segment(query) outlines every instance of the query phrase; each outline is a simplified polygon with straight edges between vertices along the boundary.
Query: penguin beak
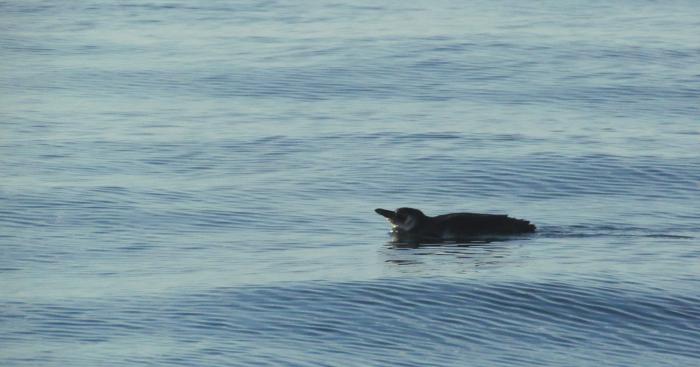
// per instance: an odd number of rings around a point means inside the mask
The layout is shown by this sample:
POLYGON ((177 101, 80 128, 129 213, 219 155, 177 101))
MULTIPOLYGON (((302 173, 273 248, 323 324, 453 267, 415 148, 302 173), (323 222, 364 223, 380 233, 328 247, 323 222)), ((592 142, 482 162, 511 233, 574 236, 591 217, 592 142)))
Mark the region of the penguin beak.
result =
POLYGON ((378 208, 374 210, 376 213, 385 217, 393 223, 400 222, 402 222, 405 218, 406 217, 399 215, 398 213, 389 210, 378 208))
POLYGON ((396 217, 396 213, 392 211, 380 208, 378 208, 374 210, 376 213, 385 217, 390 220, 394 220, 396 217))

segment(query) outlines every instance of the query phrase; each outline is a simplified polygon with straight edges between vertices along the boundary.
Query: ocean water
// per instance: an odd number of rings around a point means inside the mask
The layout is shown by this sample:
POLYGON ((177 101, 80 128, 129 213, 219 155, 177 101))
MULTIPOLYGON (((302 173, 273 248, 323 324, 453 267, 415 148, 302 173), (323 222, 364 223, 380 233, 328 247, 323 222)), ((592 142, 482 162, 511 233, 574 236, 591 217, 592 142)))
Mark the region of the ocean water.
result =
POLYGON ((700 364, 700 8, 695 1, 529 1, 350 1, 58 1, 0 0, 0 362, 2 366, 691 366, 700 364), (389 225, 372 209, 414 206, 432 215, 458 211, 505 213, 537 223, 537 234, 489 243, 450 244, 403 248, 390 244, 389 225))

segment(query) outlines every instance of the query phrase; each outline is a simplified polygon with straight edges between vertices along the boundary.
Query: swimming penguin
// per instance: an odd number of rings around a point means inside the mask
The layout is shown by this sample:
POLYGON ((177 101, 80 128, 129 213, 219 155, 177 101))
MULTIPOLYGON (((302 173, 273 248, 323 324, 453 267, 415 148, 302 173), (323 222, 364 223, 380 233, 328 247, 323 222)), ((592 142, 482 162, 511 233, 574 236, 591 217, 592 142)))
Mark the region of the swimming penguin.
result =
POLYGON ((400 240, 404 239, 428 241, 438 241, 468 239, 482 236, 495 235, 509 235, 535 232, 536 226, 526 220, 513 218, 503 215, 468 213, 455 213, 429 217, 417 209, 404 207, 393 211, 379 208, 374 211, 387 218, 392 225, 392 233, 400 240))

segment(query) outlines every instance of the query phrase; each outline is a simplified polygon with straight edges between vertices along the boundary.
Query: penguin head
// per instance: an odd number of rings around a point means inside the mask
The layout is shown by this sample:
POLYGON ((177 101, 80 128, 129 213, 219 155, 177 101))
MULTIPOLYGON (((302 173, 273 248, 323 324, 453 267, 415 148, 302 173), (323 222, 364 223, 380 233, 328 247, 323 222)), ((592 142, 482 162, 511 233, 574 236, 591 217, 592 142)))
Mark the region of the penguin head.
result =
POLYGON ((379 214, 387 218, 387 219, 395 230, 406 231, 411 231, 420 223, 427 217, 419 210, 413 208, 403 207, 392 211, 379 208, 374 210, 379 214))

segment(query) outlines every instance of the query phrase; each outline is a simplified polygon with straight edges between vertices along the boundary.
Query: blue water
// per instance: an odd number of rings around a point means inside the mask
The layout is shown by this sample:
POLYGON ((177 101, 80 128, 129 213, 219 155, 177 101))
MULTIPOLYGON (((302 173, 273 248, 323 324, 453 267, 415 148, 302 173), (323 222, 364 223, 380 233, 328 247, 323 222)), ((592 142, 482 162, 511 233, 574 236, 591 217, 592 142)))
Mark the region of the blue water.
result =
POLYGON ((697 2, 453 1, 380 2, 274 1, 11 1, 0 1, 0 364, 4 366, 603 366, 689 366, 700 364, 700 9, 697 2), (457 211, 505 213, 537 223, 537 234, 499 242, 398 248, 390 244, 389 225, 372 209, 414 206, 431 215, 457 211))

